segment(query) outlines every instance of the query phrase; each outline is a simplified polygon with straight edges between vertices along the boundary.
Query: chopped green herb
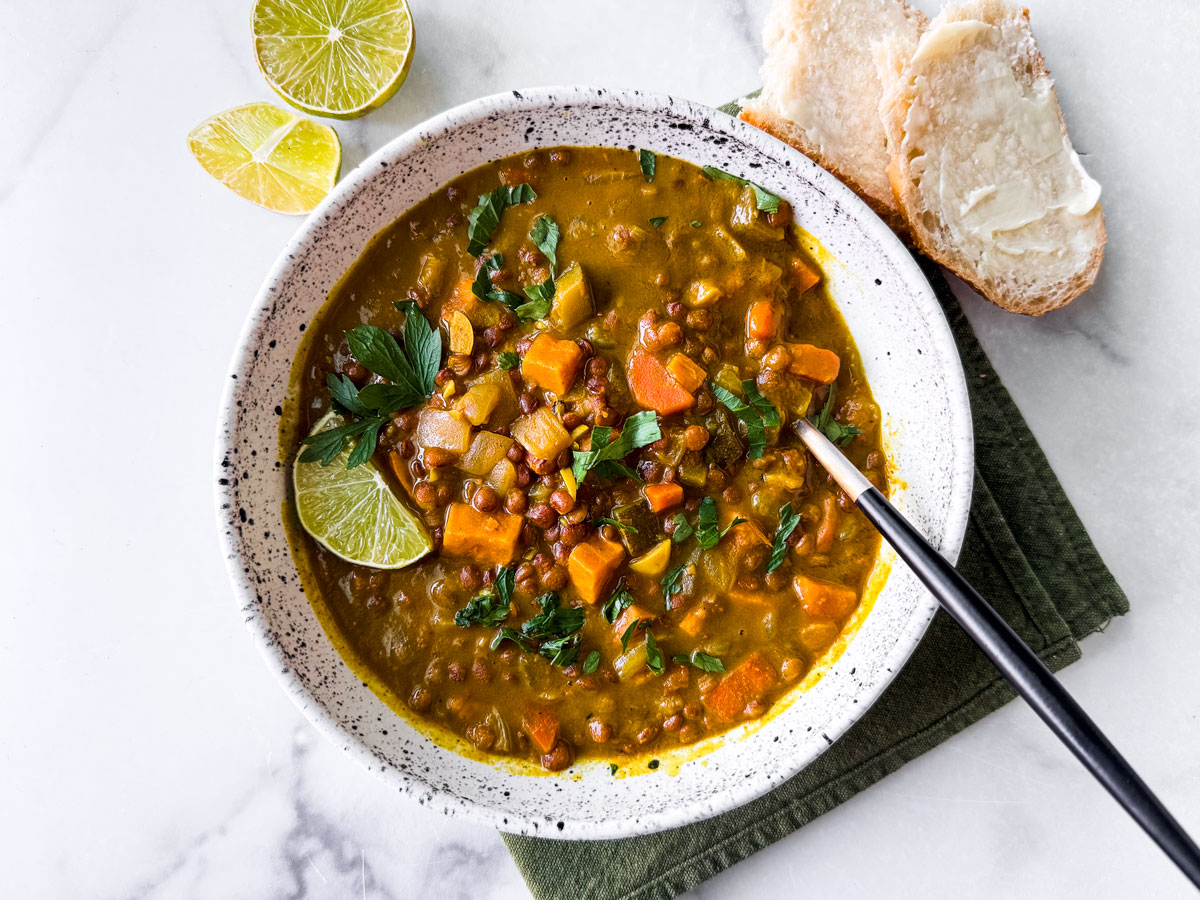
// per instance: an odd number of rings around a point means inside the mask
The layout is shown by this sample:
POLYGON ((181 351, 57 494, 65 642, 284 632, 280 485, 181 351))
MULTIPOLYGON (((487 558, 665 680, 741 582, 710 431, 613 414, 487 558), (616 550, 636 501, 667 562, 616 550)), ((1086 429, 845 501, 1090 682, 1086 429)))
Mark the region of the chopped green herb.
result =
POLYGON ((761 458, 766 446, 765 427, 777 427, 780 423, 779 413, 773 405, 759 394, 753 381, 748 379, 742 382, 742 386, 750 402, 742 400, 720 385, 714 384, 711 387, 715 397, 746 425, 749 447, 747 456, 751 459, 761 458))
POLYGON ((586 674, 594 674, 598 669, 601 658, 599 651, 593 650, 587 656, 583 665, 583 672, 586 674))
POLYGON ((780 416, 777 408, 761 395, 753 378, 741 381, 743 391, 749 403, 758 410, 766 427, 780 427, 780 416))
POLYGON ((725 666, 720 659, 697 650, 690 655, 684 654, 676 655, 672 658, 674 662, 690 665, 703 671, 711 673, 725 673, 725 666))
POLYGON ((698 512, 695 533, 698 542, 703 549, 713 549, 732 527, 747 520, 737 516, 723 530, 718 527, 716 502, 710 497, 706 497, 701 500, 698 512))
POLYGON ((638 151, 640 167, 642 172, 645 177, 647 182, 653 182, 655 177, 656 169, 656 158, 654 152, 643 149, 638 151))
POLYGON ((526 182, 512 187, 501 185, 489 193, 480 195, 477 205, 468 216, 468 252, 477 258, 483 252, 499 222, 501 214, 507 207, 531 201, 538 196, 526 182))
POLYGON ((514 584, 514 571, 506 567, 500 570, 490 590, 480 593, 455 614, 455 624, 461 627, 467 627, 476 624, 492 627, 498 625, 506 619, 511 609, 511 600, 514 584))
POLYGON ((736 183, 744 187, 750 187, 753 191, 755 196, 757 209, 772 214, 777 212, 782 199, 753 182, 739 177, 710 166, 706 166, 701 170, 712 179, 724 180, 736 183))
POLYGON ((674 527, 672 534, 672 541, 675 543, 681 543, 693 534, 694 530, 683 513, 678 513, 673 517, 674 527))
POLYGON ((656 228, 660 227, 668 218, 667 216, 661 216, 657 217, 653 217, 649 220, 651 225, 656 228))
POLYGON ((678 566, 667 572, 660 581, 660 585, 664 593, 664 598, 668 598, 674 593, 680 592, 682 589, 681 580, 687 563, 678 566))
POLYGON ((631 524, 623 523, 615 519, 608 517, 596 517, 592 519, 593 525, 610 525, 633 534, 638 534, 639 532, 637 528, 631 524))
POLYGON ((499 354, 498 359, 498 364, 502 369, 509 370, 516 368, 520 365, 521 360, 516 352, 506 351, 499 354))
POLYGON ((579 630, 584 622, 584 612, 582 608, 562 607, 558 593, 550 591, 542 594, 536 599, 542 611, 522 624, 521 632, 524 636, 533 638, 562 637, 579 630))
POLYGON ((559 228, 551 217, 543 214, 534 220, 529 236, 537 248, 549 261, 552 272, 558 269, 557 263, 556 250, 561 237, 559 228))
POLYGON ((652 632, 646 631, 647 668, 656 675, 662 675, 665 671, 665 665, 662 652, 658 647, 652 632))
POLYGON ((647 767, 651 770, 657 770, 660 764, 659 760, 653 759, 647 763, 647 767))
POLYGON ((610 775, 615 775, 619 768, 617 764, 609 762, 609 766, 610 770, 610 775))
POLYGON ((604 426, 593 426, 590 451, 574 452, 572 470, 578 484, 583 483, 589 471, 595 469, 600 477, 608 477, 607 473, 615 469, 636 478, 632 471, 620 464, 621 460, 637 449, 659 440, 662 436, 655 412, 647 410, 631 415, 625 422, 621 433, 615 440, 611 440, 611 428, 604 426))
POLYGON ((363 417, 371 415, 371 411, 364 406, 358 397, 358 389, 350 379, 344 375, 337 376, 332 373, 327 373, 326 380, 333 401, 342 411, 356 416, 363 417))
POLYGON ((810 419, 813 425, 820 431, 832 442, 844 448, 856 435, 862 434, 861 429, 851 425, 844 425, 834 419, 833 413, 836 391, 836 382, 829 385, 825 402, 821 411, 810 419))
POLYGON ((506 293, 493 289, 490 275, 500 270, 504 262, 504 258, 502 253, 497 252, 483 261, 476 273, 472 286, 472 291, 475 296, 484 301, 497 301, 501 300, 500 294, 506 293))
POLYGON ((539 648, 540 655, 549 660, 552 665, 559 667, 563 667, 571 665, 577 657, 580 645, 580 639, 578 635, 572 635, 544 641, 539 648))
POLYGON ((508 626, 503 626, 489 645, 492 650, 496 650, 504 640, 510 640, 517 644, 520 648, 526 652, 532 652, 533 648, 532 644, 528 641, 516 630, 508 626))
POLYGON ((694 228, 702 228, 702 223, 697 220, 692 220, 689 224, 694 228))
POLYGON ((633 604, 635 599, 632 593, 628 588, 623 577, 602 607, 602 613, 606 621, 614 624, 622 612, 633 604))
POLYGON ((790 500, 781 508, 779 516, 779 525, 775 533, 766 571, 767 575, 776 570, 782 563, 785 557, 787 548, 787 540, 800 522, 800 516, 794 512, 790 500))
POLYGON ((529 285, 524 287, 525 294, 529 297, 529 301, 511 307, 521 321, 534 321, 544 318, 549 314, 552 308, 552 300, 555 293, 555 283, 552 275, 540 284, 529 285))
POLYGON ((637 618, 625 629, 621 636, 621 643, 622 653, 627 652, 630 641, 636 629, 643 624, 643 619, 637 618))
POLYGON ((306 447, 299 457, 301 462, 320 461, 323 466, 329 466, 343 450, 349 441, 358 438, 358 442, 347 463, 347 468, 352 468, 365 462, 374 451, 379 431, 387 419, 382 416, 372 416, 367 418, 308 436, 302 442, 306 447))

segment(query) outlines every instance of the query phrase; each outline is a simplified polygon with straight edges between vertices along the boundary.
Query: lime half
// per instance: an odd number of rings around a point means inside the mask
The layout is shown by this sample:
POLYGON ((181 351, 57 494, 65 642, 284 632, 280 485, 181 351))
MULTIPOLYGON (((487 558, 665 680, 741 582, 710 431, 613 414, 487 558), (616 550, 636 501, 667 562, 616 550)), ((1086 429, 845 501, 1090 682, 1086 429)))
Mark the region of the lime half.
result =
POLYGON ((281 213, 306 214, 317 206, 337 180, 341 161, 341 145, 333 129, 302 118, 292 112, 267 103, 253 103, 225 111, 202 122, 188 136, 189 148, 205 170, 235 192, 261 206, 281 213))
POLYGON ((310 114, 340 118, 356 118, 386 102, 404 82, 413 56, 413 22, 406 0, 256 0, 253 13, 254 50, 260 70, 273 89, 289 103, 310 114))
MULTIPOLYGON (((298 458, 293 468, 296 508, 300 522, 307 533, 336 555, 352 563, 383 569, 401 568, 418 560, 432 549, 430 537, 420 520, 396 497, 372 461, 346 470, 346 464, 352 449, 352 443, 327 467, 317 462, 301 463, 298 458)), ((315 426, 313 433, 344 424, 344 419, 331 412, 315 426)))

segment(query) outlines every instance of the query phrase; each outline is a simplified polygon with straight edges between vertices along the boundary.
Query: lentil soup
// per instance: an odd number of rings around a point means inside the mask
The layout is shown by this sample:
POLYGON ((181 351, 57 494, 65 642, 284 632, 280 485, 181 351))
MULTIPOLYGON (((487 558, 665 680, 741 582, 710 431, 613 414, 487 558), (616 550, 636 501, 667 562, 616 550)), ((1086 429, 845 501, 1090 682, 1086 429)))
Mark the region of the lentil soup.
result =
POLYGON ((426 532, 430 552, 405 567, 385 570, 354 565, 303 533, 292 540, 333 627, 395 704, 488 754, 515 757, 558 772, 577 759, 624 760, 689 744, 764 715, 833 645, 857 609, 879 549, 879 537, 797 439, 789 423, 808 416, 886 493, 887 482, 879 415, 852 339, 784 201, 748 182, 666 156, 602 148, 560 147, 503 158, 453 180, 380 233, 332 291, 297 358, 293 378, 302 434, 316 427, 298 465, 346 465, 342 446, 375 467, 426 532), (331 410, 345 423, 317 447, 331 410))

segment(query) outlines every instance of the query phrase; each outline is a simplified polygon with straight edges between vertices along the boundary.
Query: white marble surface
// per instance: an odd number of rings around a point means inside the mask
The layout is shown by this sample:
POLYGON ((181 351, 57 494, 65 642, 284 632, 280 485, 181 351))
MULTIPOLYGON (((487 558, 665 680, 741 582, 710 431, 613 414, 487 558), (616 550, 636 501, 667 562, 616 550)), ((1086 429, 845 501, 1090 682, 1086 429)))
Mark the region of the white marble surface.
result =
MULTIPOLYGON (((21 898, 528 897, 497 834, 414 807, 387 792, 314 733, 269 676, 237 617, 215 540, 209 479, 212 433, 225 368, 253 292, 297 221, 253 208, 210 180, 189 157, 183 137, 204 116, 246 101, 272 98, 250 57, 247 0, 183 3, 1 0, 0 77, 6 115, 0 151, 0 289, 9 359, 0 467, 6 474, 0 530, 0 896, 21 898)), ((1134 11, 1116 0, 1035 0, 1033 16, 1078 146, 1104 189, 1111 245, 1095 291, 1044 322, 1011 317, 962 292, 970 317, 1135 609, 1085 646, 1085 658, 1064 679, 1192 830, 1200 833, 1200 563, 1197 489, 1200 185, 1194 160, 1200 102, 1200 9, 1190 0, 1157 0, 1134 11)), ((696 897, 1190 897, 1184 882, 1023 707, 1010 706, 798 833, 701 887, 696 897)), ((665 91, 716 104, 757 84, 758 30, 767 2, 622 2, 414 0, 419 56, 400 95, 368 119, 338 126, 351 166, 399 131, 448 106, 485 93, 546 82, 597 83, 665 91)))

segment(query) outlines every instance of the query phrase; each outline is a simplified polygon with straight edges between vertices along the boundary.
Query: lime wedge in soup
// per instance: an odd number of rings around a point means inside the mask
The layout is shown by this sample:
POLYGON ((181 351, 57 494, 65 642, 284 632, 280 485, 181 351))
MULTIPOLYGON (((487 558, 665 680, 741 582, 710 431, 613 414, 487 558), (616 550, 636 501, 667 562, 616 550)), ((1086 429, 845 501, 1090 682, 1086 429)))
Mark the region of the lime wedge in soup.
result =
MULTIPOLYGON (((307 533, 336 555, 352 563, 383 569, 403 568, 421 558, 433 548, 425 526, 396 496, 371 459, 349 470, 346 465, 353 448, 351 443, 327 467, 318 462, 295 462, 293 469, 296 508, 301 524, 307 533)), ((314 426, 313 433, 346 424, 340 416, 331 412, 314 426)))

